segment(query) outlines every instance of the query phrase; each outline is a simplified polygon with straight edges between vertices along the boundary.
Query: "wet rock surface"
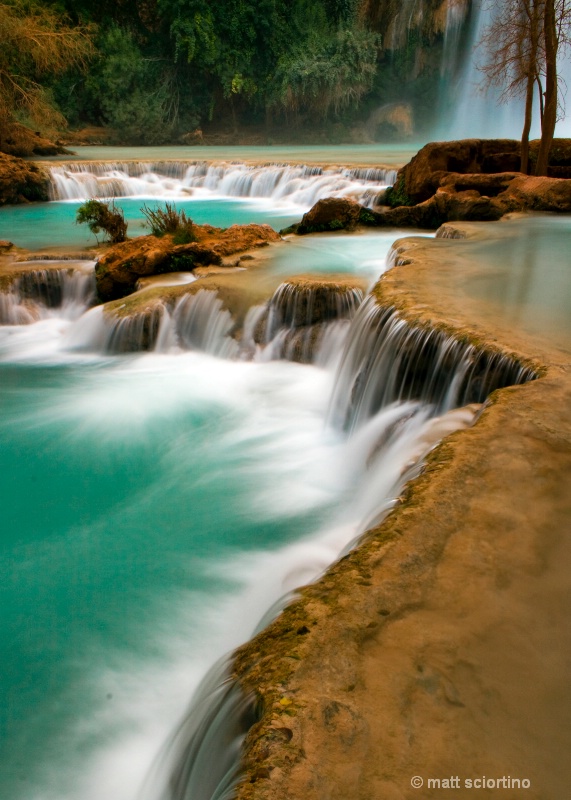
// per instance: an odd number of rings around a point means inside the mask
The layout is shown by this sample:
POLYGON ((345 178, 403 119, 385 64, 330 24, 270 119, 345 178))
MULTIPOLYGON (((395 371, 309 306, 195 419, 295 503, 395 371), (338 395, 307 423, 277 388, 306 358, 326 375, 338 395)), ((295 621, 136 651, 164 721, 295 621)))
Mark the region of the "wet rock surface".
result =
POLYGON ((265 246, 280 239, 279 235, 268 225, 233 225, 225 230, 206 225, 193 227, 196 241, 185 244, 176 244, 172 235, 139 237, 112 247, 96 264, 97 291, 100 298, 104 302, 126 296, 134 291, 138 280, 148 276, 172 272, 192 271, 197 267, 209 265, 222 265, 225 258, 251 249, 265 246))
POLYGON ((355 229, 358 225, 361 209, 360 203, 348 198, 332 198, 320 199, 302 218, 296 232, 300 234, 348 229, 355 229))
POLYGON ((460 776, 459 798, 473 796, 464 779, 510 776, 530 781, 524 794, 536 800, 564 797, 571 777, 569 762, 571 693, 566 675, 571 643, 566 611, 571 600, 569 521, 571 517, 571 423, 560 414, 571 402, 569 352, 476 314, 480 306, 467 304, 455 287, 458 242, 407 240, 400 245, 405 264, 388 272, 377 286, 378 303, 396 306, 409 323, 435 329, 534 362, 542 377, 530 383, 494 392, 476 425, 446 439, 430 456, 423 474, 406 487, 399 504, 383 523, 366 533, 360 546, 336 564, 258 636, 237 651, 234 672, 241 684, 258 695, 263 714, 247 736, 243 759, 244 774, 236 795, 241 800, 348 800, 400 800, 441 797, 441 789, 428 787, 428 779, 460 776), (425 786, 419 791, 410 780, 420 776, 425 786))

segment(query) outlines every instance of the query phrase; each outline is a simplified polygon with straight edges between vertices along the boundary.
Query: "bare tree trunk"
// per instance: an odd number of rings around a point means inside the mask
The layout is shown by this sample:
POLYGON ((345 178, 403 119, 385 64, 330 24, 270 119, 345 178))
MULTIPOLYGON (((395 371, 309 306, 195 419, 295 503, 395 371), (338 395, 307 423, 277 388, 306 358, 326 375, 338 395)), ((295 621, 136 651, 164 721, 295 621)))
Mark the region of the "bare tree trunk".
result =
POLYGON ((546 69, 545 76, 545 103, 542 124, 542 131, 536 168, 536 175, 547 175, 550 150, 554 135, 557 118, 557 53, 558 45, 555 6, 555 0, 546 0, 544 16, 545 58, 545 65, 546 69))
POLYGON ((543 86, 540 78, 537 75, 535 80, 536 80, 539 98, 540 112, 540 120, 541 126, 543 126, 544 104, 544 99, 543 86))
POLYGON ((529 137, 532 121, 533 99, 535 79, 534 73, 530 72, 527 77, 525 110, 524 125, 521 142, 521 156, 520 171, 525 174, 528 174, 529 164, 529 137))

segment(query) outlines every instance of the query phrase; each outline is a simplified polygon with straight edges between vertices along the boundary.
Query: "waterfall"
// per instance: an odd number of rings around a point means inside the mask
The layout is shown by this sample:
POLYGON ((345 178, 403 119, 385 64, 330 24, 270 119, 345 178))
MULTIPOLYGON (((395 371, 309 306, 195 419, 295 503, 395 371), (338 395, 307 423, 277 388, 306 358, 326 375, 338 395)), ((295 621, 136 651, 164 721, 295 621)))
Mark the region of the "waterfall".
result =
POLYGON ((128 197, 162 197, 166 199, 186 199, 193 195, 208 197, 270 198, 274 201, 310 207, 320 198, 335 196, 352 196, 364 205, 372 206, 386 187, 395 183, 396 171, 392 169, 329 167, 278 164, 252 165, 241 163, 175 162, 134 162, 121 163, 101 162, 74 162, 50 167, 50 197, 54 200, 83 200, 93 198, 128 197))
MULTIPOLYGON (((450 86, 444 80, 445 99, 452 110, 443 110, 444 119, 435 132, 435 136, 449 140, 467 138, 520 138, 524 120, 524 100, 520 97, 513 98, 506 102, 500 103, 500 97, 503 87, 484 91, 482 87, 484 76, 480 68, 486 57, 485 47, 479 44, 487 27, 491 24, 496 8, 485 0, 475 0, 475 14, 463 69, 454 85, 450 86)), ((568 53, 562 50, 559 56, 558 65, 564 95, 571 80, 571 65, 568 53)), ((556 136, 571 136, 571 125, 569 116, 557 124, 556 136)), ((531 133, 532 138, 540 136, 539 114, 535 98, 534 122, 531 133)))
MULTIPOLYGON (((62 269, 51 268, 27 270, 15 278, 9 292, 0 293, 0 325, 15 325, 30 324, 45 316, 49 316, 52 309, 58 309, 58 315, 66 319, 74 319, 80 316, 93 301, 95 294, 95 279, 93 271, 68 268, 62 269)), ((93 266, 95 262, 83 262, 93 266)))
POLYGON ((238 343, 231 337, 235 324, 229 311, 225 309, 215 291, 199 290, 198 292, 182 296, 171 310, 162 303, 144 311, 124 314, 106 311, 102 306, 92 309, 83 315, 65 335, 65 348, 72 350, 117 354, 149 351, 164 352, 180 350, 196 350, 223 358, 235 358, 239 353, 238 343))
POLYGON ((459 341, 441 331, 410 326, 395 309, 379 306, 371 295, 358 311, 345 345, 331 402, 330 416, 334 424, 350 429, 358 427, 382 408, 396 402, 415 400, 434 406, 435 413, 442 414, 454 407, 483 402, 492 391, 510 385, 520 384, 537 377, 533 370, 500 353, 493 353, 459 341))
POLYGON ((350 285, 304 278, 299 278, 281 284, 265 307, 254 309, 247 318, 244 328, 243 351, 257 351, 257 357, 261 360, 285 359, 302 363, 312 363, 319 357, 324 364, 330 360, 326 350, 322 352, 322 343, 330 328, 335 324, 338 344, 341 330, 346 331, 346 326, 337 324, 340 320, 351 320, 363 300, 363 291, 350 285))
POLYGON ((229 676, 230 661, 226 657, 212 667, 197 689, 184 718, 163 749, 143 791, 143 798, 166 800, 230 800, 237 777, 239 753, 245 735, 255 721, 255 707, 254 700, 244 695, 238 684, 229 676))
POLYGON ((224 358, 232 358, 238 354, 239 347, 237 343, 230 335, 235 327, 235 323, 229 311, 223 308, 223 303, 214 291, 200 290, 194 294, 186 295, 178 301, 173 314, 173 324, 180 346, 185 349, 193 349, 224 358))
POLYGON ((164 310, 161 305, 150 310, 122 316, 105 312, 104 306, 98 306, 84 313, 66 333, 63 344, 65 349, 73 351, 120 354, 154 350, 164 310))

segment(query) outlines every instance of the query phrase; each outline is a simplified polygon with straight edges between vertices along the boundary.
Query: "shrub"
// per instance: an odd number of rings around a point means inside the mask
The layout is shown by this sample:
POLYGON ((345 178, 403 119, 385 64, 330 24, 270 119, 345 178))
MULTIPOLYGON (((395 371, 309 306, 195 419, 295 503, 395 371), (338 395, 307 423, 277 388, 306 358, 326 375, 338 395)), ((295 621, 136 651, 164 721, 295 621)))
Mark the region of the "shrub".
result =
POLYGON ((92 199, 87 201, 78 208, 76 216, 76 224, 87 224, 92 233, 97 236, 102 230, 106 234, 112 243, 119 243, 125 241, 126 238, 127 226, 122 209, 116 207, 114 202, 109 203, 92 199))
POLYGON ((159 237, 169 234, 173 235, 173 240, 175 244, 185 244, 191 242, 196 241, 195 227, 193 221, 185 215, 184 209, 178 212, 174 204, 165 203, 165 209, 159 207, 152 209, 145 205, 140 209, 145 217, 153 235, 159 237))

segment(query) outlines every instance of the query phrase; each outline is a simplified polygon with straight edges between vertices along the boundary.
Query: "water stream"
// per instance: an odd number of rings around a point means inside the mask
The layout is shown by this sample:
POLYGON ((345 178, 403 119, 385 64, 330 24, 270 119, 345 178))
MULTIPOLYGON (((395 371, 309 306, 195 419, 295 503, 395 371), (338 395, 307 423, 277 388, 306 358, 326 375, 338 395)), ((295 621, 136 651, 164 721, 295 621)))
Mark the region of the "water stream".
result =
MULTIPOLYGON (((160 321, 155 351, 127 355, 117 343, 78 347, 78 330, 98 330, 100 309, 89 309, 91 285, 61 264, 39 264, 35 276, 15 285, 2 299, 33 316, 5 318, 0 326, 0 500, 3 511, 0 563, 1 638, 0 797, 22 800, 194 800, 229 797, 240 739, 255 710, 226 679, 224 656, 250 636, 284 596, 316 577, 392 506, 401 485, 444 432, 472 424, 489 389, 534 377, 508 362, 491 363, 470 347, 410 329, 389 311, 374 312, 357 291, 329 309, 324 345, 303 364, 261 357, 230 345, 216 296, 182 301, 160 321)), ((360 236, 321 236, 283 246, 271 268, 280 276, 329 270, 373 278, 386 268, 386 256, 395 233, 360 236)), ((312 306, 296 303, 286 287, 274 298, 275 336, 312 306)))

